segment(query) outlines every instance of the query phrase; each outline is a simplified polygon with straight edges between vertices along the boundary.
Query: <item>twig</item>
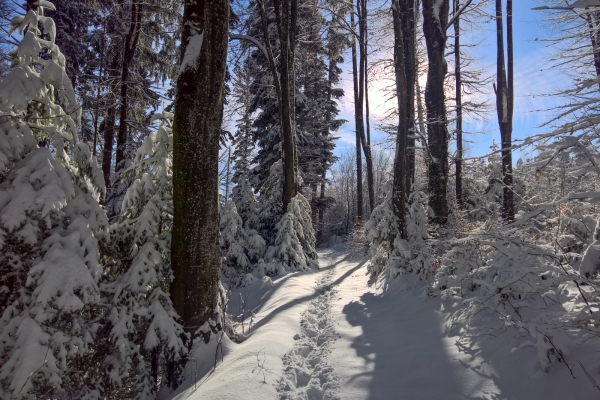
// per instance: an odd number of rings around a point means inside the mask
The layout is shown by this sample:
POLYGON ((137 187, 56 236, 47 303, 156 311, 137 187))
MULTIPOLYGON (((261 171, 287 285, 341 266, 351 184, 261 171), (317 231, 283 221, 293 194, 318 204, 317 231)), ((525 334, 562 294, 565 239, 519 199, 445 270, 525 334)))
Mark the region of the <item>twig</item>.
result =
POLYGON ((600 390, 600 387, 589 373, 580 360, 577 360, 577 362, 581 367, 588 378, 597 389, 600 390))

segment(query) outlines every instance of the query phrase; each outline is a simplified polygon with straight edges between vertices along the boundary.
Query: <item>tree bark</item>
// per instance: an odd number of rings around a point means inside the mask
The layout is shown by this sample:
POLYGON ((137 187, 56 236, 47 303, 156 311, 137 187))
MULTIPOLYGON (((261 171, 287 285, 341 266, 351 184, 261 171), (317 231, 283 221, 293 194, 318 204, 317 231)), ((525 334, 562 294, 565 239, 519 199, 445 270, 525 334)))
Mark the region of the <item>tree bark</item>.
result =
POLYGON ((219 239, 219 184, 218 169, 219 141, 223 116, 224 86, 228 45, 229 15, 229 0, 186 0, 184 6, 181 54, 181 61, 192 59, 188 67, 184 66, 177 80, 173 130, 173 147, 174 219, 172 237, 172 265, 174 276, 171 293, 174 306, 182 320, 185 331, 202 335, 205 342, 222 327, 217 320, 220 258, 219 239), (199 53, 194 53, 198 47, 200 42, 201 46, 199 53))
POLYGON ((428 139, 431 156, 429 164, 429 204, 435 215, 433 221, 443 225, 447 222, 448 210, 446 197, 448 174, 448 134, 444 87, 444 82, 447 71, 447 65, 444 55, 446 44, 445 28, 448 22, 449 0, 423 0, 423 21, 429 65, 427 77, 427 83, 425 93, 425 100, 427 111, 428 139))
POLYGON ((409 129, 406 110, 408 106, 408 88, 406 72, 405 43, 402 26, 402 12, 406 10, 398 4, 400 0, 392 0, 392 9, 394 32, 394 61, 396 84, 396 92, 398 104, 398 113, 399 119, 397 132, 393 176, 393 188, 392 203, 393 211, 396 217, 399 230, 399 234, 402 238, 406 238, 406 208, 405 206, 408 194, 406 186, 408 170, 407 167, 407 148, 409 129))
MULTIPOLYGON (((456 148, 455 168, 456 196, 458 205, 461 209, 463 205, 462 172, 463 144, 462 135, 463 131, 462 98, 462 83, 461 66, 460 43, 460 16, 457 16, 454 23, 455 39, 455 62, 456 106, 456 148)), ((454 0, 454 13, 456 14, 460 7, 459 0, 454 0)))
POLYGON ((496 101, 498 120, 501 137, 502 149, 503 199, 502 216, 508 222, 514 220, 514 202, 513 183, 512 160, 512 130, 513 108, 513 61, 512 28, 512 0, 507 0, 507 48, 508 78, 504 54, 504 42, 503 23, 502 0, 496 0, 497 57, 497 72, 496 101))
MULTIPOLYGON (((370 143, 370 131, 369 137, 365 137, 365 123, 363 115, 363 107, 367 94, 367 44, 366 40, 367 32, 367 19, 366 0, 356 0, 359 31, 359 85, 358 102, 360 106, 360 122, 357 126, 357 131, 360 135, 361 145, 365 154, 365 158, 367 171, 367 185, 369 204, 369 213, 373 210, 375 206, 374 184, 373 171, 372 155, 370 143)), ((369 127, 368 116, 367 110, 367 127, 369 127)))
POLYGON ((284 210, 286 210, 289 203, 298 193, 297 173, 298 169, 298 164, 296 144, 295 99, 295 57, 297 14, 297 0, 274 1, 276 21, 281 47, 279 73, 277 68, 271 47, 267 21, 263 0, 259 0, 259 4, 266 47, 278 98, 279 104, 282 129, 282 153, 284 178, 283 197, 284 210))
POLYGON ((407 165, 406 184, 407 197, 410 193, 414 179, 415 169, 415 87, 417 76, 416 43, 416 14, 418 7, 415 0, 406 0, 400 2, 400 19, 402 30, 403 40, 405 72, 407 89, 406 120, 408 132, 407 141, 407 165))
POLYGON ((127 126, 128 104, 129 72, 134 58, 141 29, 142 11, 142 3, 132 2, 131 9, 131 18, 129 30, 124 43, 121 78, 120 97, 119 120, 119 128, 117 137, 116 160, 116 172, 124 167, 123 162, 125 158, 127 139, 127 126))
MULTIPOLYGON (((362 163, 361 140, 361 132, 363 132, 363 118, 362 101, 359 96, 359 85, 357 60, 356 37, 353 35, 352 44, 352 58, 354 93, 355 115, 356 141, 356 165, 357 175, 356 179, 357 205, 357 216, 358 220, 363 220, 363 201, 362 178, 362 163)), ((351 26, 355 28, 354 12, 350 12, 351 22, 351 26)))
MULTIPOLYGON (((112 92, 108 100, 109 104, 112 103, 106 112, 105 118, 103 122, 104 128, 104 138, 102 160, 102 168, 107 190, 106 196, 108 199, 108 191, 111 186, 111 174, 115 134, 116 112, 116 94, 113 93, 117 86, 112 86, 112 92)), ((115 44, 110 46, 112 58, 108 73, 109 77, 108 81, 111 82, 119 77, 117 69, 120 61, 120 53, 115 44)))

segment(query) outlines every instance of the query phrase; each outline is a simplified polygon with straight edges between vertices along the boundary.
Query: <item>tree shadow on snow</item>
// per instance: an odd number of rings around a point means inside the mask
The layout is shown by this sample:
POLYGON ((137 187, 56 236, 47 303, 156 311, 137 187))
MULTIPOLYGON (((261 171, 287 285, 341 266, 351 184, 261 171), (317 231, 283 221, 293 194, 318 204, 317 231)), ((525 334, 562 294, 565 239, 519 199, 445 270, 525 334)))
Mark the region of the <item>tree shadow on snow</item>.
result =
POLYGON ((351 326, 361 326, 363 333, 355 339, 351 346, 364 361, 364 372, 351 376, 346 385, 364 387, 368 385, 368 398, 373 400, 394 399, 416 400, 445 399, 491 399, 501 398, 492 393, 488 393, 479 397, 470 397, 464 394, 466 381, 461 371, 456 372, 458 365, 451 360, 443 340, 444 336, 433 304, 409 291, 398 293, 394 296, 378 295, 369 292, 362 295, 359 301, 350 302, 343 307, 343 313, 351 326))

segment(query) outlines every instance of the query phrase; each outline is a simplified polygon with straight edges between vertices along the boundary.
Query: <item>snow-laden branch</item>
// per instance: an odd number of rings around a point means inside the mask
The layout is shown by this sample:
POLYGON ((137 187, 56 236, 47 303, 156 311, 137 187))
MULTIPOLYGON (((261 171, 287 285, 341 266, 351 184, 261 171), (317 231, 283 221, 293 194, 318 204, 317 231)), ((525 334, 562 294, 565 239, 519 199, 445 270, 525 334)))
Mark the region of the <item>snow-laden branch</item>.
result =
POLYGON ((560 6, 545 6, 535 7, 531 10, 547 10, 545 9, 554 10, 572 10, 578 8, 582 9, 585 8, 595 6, 600 6, 600 0, 576 0, 573 4, 562 7, 560 6))
POLYGON ((471 4, 472 0, 468 0, 464 5, 462 5, 460 9, 455 13, 453 15, 448 22, 444 30, 445 31, 447 31, 454 23, 459 16, 464 12, 467 7, 471 4))
POLYGON ((235 39, 242 40, 246 40, 251 42, 255 45, 260 49, 267 59, 269 59, 269 56, 267 51, 260 41, 255 38, 251 36, 240 34, 236 34, 230 33, 230 39, 235 40, 235 39))

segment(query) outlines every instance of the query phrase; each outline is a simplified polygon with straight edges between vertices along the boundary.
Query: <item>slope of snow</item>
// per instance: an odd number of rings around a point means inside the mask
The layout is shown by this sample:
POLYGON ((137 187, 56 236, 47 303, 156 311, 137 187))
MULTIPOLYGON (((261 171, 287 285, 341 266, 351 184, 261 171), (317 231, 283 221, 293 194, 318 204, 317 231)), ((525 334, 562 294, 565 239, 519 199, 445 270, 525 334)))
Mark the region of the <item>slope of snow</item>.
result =
MULTIPOLYGON (((201 353, 196 352, 197 366, 188 365, 188 375, 197 377, 196 387, 189 378, 183 385, 188 388, 173 398, 178 400, 239 399, 457 399, 598 399, 600 395, 580 369, 574 368, 575 379, 571 378, 568 370, 562 363, 546 373, 541 370, 535 347, 519 348, 519 339, 506 335, 486 340, 483 349, 472 345, 468 340, 446 334, 447 314, 439 300, 422 297, 422 283, 400 278, 385 288, 368 275, 366 259, 356 260, 339 244, 333 248, 319 251, 320 271, 290 274, 273 281, 273 287, 256 282, 245 288, 233 292, 228 311, 237 314, 241 309, 241 298, 247 298, 245 331, 252 318, 250 334, 244 342, 236 344, 227 340, 223 342, 224 361, 213 371, 215 345, 203 347, 201 353)), ((593 355, 587 361, 588 370, 598 379, 598 366, 589 362, 597 357, 593 355)))

